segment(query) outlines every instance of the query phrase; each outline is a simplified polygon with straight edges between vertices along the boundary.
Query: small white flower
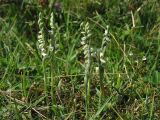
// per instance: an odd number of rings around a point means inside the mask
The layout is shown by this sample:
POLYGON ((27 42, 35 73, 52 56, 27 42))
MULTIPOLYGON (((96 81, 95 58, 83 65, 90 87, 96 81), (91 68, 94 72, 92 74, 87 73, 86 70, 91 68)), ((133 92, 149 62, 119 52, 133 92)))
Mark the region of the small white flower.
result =
POLYGON ((48 34, 49 33, 53 34, 53 31, 52 30, 48 30, 48 34))
POLYGON ((87 60, 88 56, 85 61, 86 66, 89 62, 88 58, 87 60))
POLYGON ((48 47, 48 48, 51 53, 54 49, 52 45, 50 44, 48 47))
POLYGON ((135 60, 135 63, 138 64, 140 62, 137 60, 135 60))
POLYGON ((102 52, 100 52, 100 58, 104 57, 104 53, 102 52))
POLYGON ((88 51, 86 49, 84 52, 84 55, 87 55, 88 53, 88 51))
POLYGON ((92 52, 91 55, 92 57, 96 57, 96 52, 92 52))
POLYGON ((97 73, 99 73, 99 67, 95 67, 96 74, 97 73))
POLYGON ((81 34, 85 34, 84 30, 83 32, 82 30, 81 34))
POLYGON ((89 30, 87 37, 88 38, 92 35, 89 30))
POLYGON ((84 36, 84 37, 81 38, 82 41, 84 41, 88 38, 84 36))
POLYGON ((101 63, 103 64, 107 63, 106 62, 104 59, 100 58, 101 63))
POLYGON ((133 52, 129 52, 129 56, 133 56, 133 52))
POLYGON ((38 38, 38 40, 42 39, 43 37, 44 36, 39 33, 38 38))
POLYGON ((43 58, 46 58, 47 54, 44 52, 40 53, 42 54, 43 58))
POLYGON ((88 49, 88 44, 85 44, 83 47, 83 49, 84 51, 88 49))
POLYGON ((85 42, 83 41, 81 41, 81 45, 85 45, 85 42))
POLYGON ((39 46, 40 50, 44 49, 43 46, 44 48, 44 44, 39 44, 39 46))
POLYGON ((143 56, 142 61, 146 61, 147 60, 146 56, 143 56))
POLYGON ((91 53, 92 53, 94 49, 91 47, 90 49, 91 53))
POLYGON ((106 29, 104 33, 104 36, 107 36, 108 34, 108 29, 106 29))

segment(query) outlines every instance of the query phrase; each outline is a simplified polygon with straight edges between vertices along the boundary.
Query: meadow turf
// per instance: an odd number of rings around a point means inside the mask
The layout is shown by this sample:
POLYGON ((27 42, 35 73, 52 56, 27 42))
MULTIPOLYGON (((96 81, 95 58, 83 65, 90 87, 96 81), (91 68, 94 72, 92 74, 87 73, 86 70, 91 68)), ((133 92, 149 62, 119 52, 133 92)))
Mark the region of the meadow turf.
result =
POLYGON ((59 2, 51 0, 47 4, 44 0, 40 3, 36 0, 25 0, 13 3, 8 2, 0 1, 0 120, 78 120, 160 120, 160 4, 159 0, 82 0, 62 0, 59 2))

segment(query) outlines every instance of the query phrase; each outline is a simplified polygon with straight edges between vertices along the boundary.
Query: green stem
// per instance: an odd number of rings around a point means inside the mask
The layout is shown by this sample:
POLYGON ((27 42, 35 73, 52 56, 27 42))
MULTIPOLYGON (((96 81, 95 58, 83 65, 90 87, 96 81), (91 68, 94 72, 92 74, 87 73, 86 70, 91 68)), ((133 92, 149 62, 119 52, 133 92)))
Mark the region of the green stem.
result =
POLYGON ((84 82, 85 80, 85 86, 86 100, 86 118, 87 120, 89 116, 88 115, 89 102, 90 94, 90 79, 89 81, 90 72, 91 58, 90 46, 89 48, 88 46, 88 59, 86 64, 85 73, 84 82))
POLYGON ((43 72, 44 86, 44 92, 46 97, 47 95, 46 102, 48 105, 48 96, 47 83, 46 73, 45 64, 45 58, 42 59, 43 72))

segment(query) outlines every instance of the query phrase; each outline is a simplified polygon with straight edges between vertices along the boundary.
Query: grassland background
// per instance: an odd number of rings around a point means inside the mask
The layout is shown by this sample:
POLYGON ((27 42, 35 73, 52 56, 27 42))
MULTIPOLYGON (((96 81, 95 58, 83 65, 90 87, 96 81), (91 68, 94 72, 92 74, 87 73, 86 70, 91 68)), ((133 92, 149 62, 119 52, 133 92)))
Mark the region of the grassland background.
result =
POLYGON ((160 111, 160 4, 159 0, 81 0, 62 0, 58 2, 53 0, 53 4, 41 6, 37 1, 26 0, 22 3, 0 3, 0 120, 39 120, 43 119, 58 120, 81 120, 85 119, 106 120, 160 120, 160 111), (98 64, 94 58, 91 63, 89 79, 90 83, 89 92, 89 100, 87 104, 84 78, 85 74, 84 57, 81 42, 82 35, 80 26, 82 22, 88 22, 90 26, 91 35, 91 45, 95 50, 100 48, 106 26, 109 26, 109 30, 108 37, 110 41, 107 45, 104 58, 106 62, 103 66, 104 69, 103 82, 102 86, 100 79, 101 74, 94 71, 98 64), (39 14, 40 12, 44 13, 43 19, 44 23, 45 39, 49 39, 48 31, 50 30, 49 23, 50 16, 52 12, 54 13, 55 33, 55 39, 59 46, 54 52, 48 53, 48 56, 44 61, 37 46, 37 36, 40 29, 38 24, 39 14), (55 6, 56 3, 60 3, 60 9, 55 6), (89 109, 86 110, 86 103, 89 109), (103 90, 100 88, 103 86, 103 90))

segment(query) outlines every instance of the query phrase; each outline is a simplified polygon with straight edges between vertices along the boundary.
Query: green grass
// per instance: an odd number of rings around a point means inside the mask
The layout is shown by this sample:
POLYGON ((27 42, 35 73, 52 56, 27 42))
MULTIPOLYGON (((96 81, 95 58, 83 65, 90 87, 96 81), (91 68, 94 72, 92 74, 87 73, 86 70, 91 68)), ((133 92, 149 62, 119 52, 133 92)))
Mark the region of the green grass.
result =
POLYGON ((60 11, 54 7, 40 7, 36 1, 24 1, 23 5, 19 4, 0 4, 0 94, 0 119, 3 120, 29 120, 39 120, 43 119, 52 120, 139 120, 159 120, 160 112, 160 60, 160 9, 159 7, 160 3, 158 0, 146 1, 132 0, 128 1, 122 0, 92 0, 82 1, 78 0, 74 1, 67 1, 63 0, 60 11), (104 43, 104 33, 107 28, 109 26, 107 37, 108 41, 104 43), (39 48, 41 40, 46 43, 43 45, 44 51, 39 48), (53 13, 53 23, 51 26, 51 13, 53 13), (89 33, 92 33, 87 39, 83 40, 89 33), (49 47, 51 44, 54 50, 50 51, 49 47), (43 57, 42 52, 46 52, 47 56, 43 57), (89 28, 84 27, 88 22, 89 28), (81 33, 88 29, 88 33, 81 33))

